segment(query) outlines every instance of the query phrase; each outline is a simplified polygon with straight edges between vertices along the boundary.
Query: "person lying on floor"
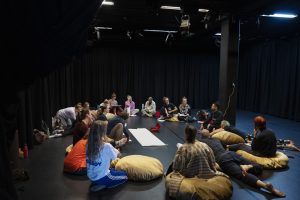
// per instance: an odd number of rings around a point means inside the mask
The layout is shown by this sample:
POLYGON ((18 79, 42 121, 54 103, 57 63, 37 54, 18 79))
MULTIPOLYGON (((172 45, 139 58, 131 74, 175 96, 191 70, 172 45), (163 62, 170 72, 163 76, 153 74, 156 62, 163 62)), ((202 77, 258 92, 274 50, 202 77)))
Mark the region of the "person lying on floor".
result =
POLYGON ((258 164, 251 162, 239 155, 235 152, 231 151, 226 151, 221 142, 217 139, 211 138, 209 131, 205 129, 201 131, 201 137, 200 141, 207 144, 213 151, 216 161, 219 165, 223 172, 230 176, 235 178, 255 188, 263 188, 269 191, 275 195, 280 197, 284 197, 285 195, 284 193, 273 187, 271 183, 261 181, 257 176, 262 173, 262 167, 258 164))
POLYGON ((171 104, 168 97, 164 97, 163 100, 163 105, 161 109, 161 113, 162 119, 167 119, 171 118, 176 114, 178 110, 176 106, 172 103, 171 104))
POLYGON ((277 140, 274 132, 266 127, 266 120, 263 116, 258 116, 254 118, 254 128, 253 139, 250 145, 249 143, 246 144, 237 144, 229 145, 228 148, 233 151, 242 150, 259 157, 273 157, 276 155, 277 147, 277 140))
POLYGON ((149 97, 145 104, 145 105, 144 109, 143 107, 141 111, 143 116, 153 117, 153 116, 156 112, 156 103, 154 102, 152 97, 149 97))
POLYGON ((122 139, 123 137, 123 132, 127 139, 127 143, 129 140, 129 136, 127 128, 125 123, 129 116, 127 112, 126 111, 122 111, 120 114, 114 117, 109 121, 108 120, 107 132, 107 136, 112 139, 116 141, 118 141, 122 139))
POLYGON ((181 101, 181 104, 179 106, 179 111, 178 120, 183 121, 188 121, 188 120, 191 116, 191 109, 188 103, 187 102, 187 98, 185 97, 183 97, 181 101))
POLYGON ((284 140, 280 139, 278 140, 277 141, 277 148, 280 149, 285 149, 297 151, 300 151, 300 147, 299 149, 292 140, 284 140))
POLYGON ((139 111, 140 110, 135 108, 135 103, 132 99, 132 96, 128 95, 127 96, 127 101, 125 103, 125 109, 129 109, 129 113, 130 115, 134 115, 138 113, 139 111))
POLYGON ((111 144, 105 142, 105 135, 107 131, 107 121, 96 121, 92 126, 88 139, 86 151, 86 155, 87 175, 91 182, 90 191, 98 191, 105 188, 113 188, 120 185, 125 183, 128 179, 126 172, 122 171, 117 171, 114 169, 110 169, 110 165, 111 161, 116 159, 120 154, 118 150, 114 148, 111 144))
POLYGON ((212 149, 206 144, 202 142, 197 141, 196 138, 197 131, 195 127, 191 125, 187 125, 185 129, 185 143, 179 146, 172 164, 170 166, 167 171, 166 176, 173 171, 178 172, 184 177, 191 178, 196 176, 199 178, 210 178, 216 175, 225 175, 222 173, 217 171, 216 168, 215 158, 212 149))
POLYGON ((224 130, 235 134, 240 136, 245 139, 246 137, 246 133, 238 129, 233 126, 231 126, 229 122, 225 120, 222 120, 221 123, 221 127, 212 131, 210 134, 211 134, 211 136, 221 131, 225 131, 224 130))
POLYGON ((81 103, 79 103, 74 106, 76 107, 70 107, 58 110, 55 117, 58 121, 59 120, 64 130, 65 129, 69 129, 74 125, 72 124, 76 121, 76 117, 81 110, 82 110, 82 106, 81 103))
POLYGON ((118 105, 118 101, 116 100, 117 96, 116 93, 113 92, 111 96, 111 99, 108 100, 109 107, 110 111, 110 113, 114 113, 112 114, 116 115, 123 111, 123 109, 118 105))
POLYGON ((223 119, 223 113, 219 110, 220 106, 219 103, 215 102, 211 104, 211 111, 210 115, 206 114, 208 116, 206 120, 205 120, 203 124, 203 128, 207 129, 211 132, 215 129, 216 129, 220 128, 221 122, 223 119))
POLYGON ((75 126, 72 132, 73 136, 73 146, 88 132, 91 125, 93 121, 92 117, 89 110, 83 110, 81 114, 81 120, 79 120, 75 126))

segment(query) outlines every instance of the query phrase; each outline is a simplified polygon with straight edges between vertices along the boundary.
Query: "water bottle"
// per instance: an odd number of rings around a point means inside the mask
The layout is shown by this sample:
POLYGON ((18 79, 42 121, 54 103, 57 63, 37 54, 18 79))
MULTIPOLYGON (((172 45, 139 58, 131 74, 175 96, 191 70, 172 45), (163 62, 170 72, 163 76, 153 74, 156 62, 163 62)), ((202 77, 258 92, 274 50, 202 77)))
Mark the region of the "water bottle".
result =
POLYGON ((142 110, 144 110, 144 104, 142 104, 142 110))
POLYGON ((27 144, 24 144, 24 151, 23 149, 24 154, 24 158, 28 158, 28 149, 27 144))

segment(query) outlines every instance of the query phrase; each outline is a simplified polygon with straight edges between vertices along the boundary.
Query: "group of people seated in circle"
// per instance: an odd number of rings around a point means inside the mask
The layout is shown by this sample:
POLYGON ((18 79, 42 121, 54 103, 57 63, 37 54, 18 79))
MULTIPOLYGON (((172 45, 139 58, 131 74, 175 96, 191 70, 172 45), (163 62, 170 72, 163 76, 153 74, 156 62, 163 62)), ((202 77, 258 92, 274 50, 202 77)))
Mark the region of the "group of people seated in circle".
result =
MULTIPOLYGON (((167 171, 167 175, 172 172, 176 171, 185 177, 195 177, 204 178, 213 176, 219 173, 216 169, 216 162, 224 174, 234 177, 251 186, 257 188, 263 188, 280 197, 284 196, 284 193, 274 188, 272 184, 260 180, 257 176, 262 173, 262 168, 259 164, 249 161, 234 152, 238 150, 243 150, 256 156, 271 157, 275 155, 277 148, 286 147, 290 147, 294 150, 300 150, 290 141, 277 140, 274 132, 266 127, 266 121, 264 117, 259 116, 254 119, 254 127, 253 138, 248 136, 242 131, 230 125, 229 122, 223 119, 223 114, 219 109, 219 103, 213 103, 209 112, 202 110, 196 114, 201 124, 199 132, 193 125, 187 125, 185 132, 185 143, 179 146, 172 164, 167 171), (245 143, 224 146, 219 140, 211 137, 213 135, 224 130, 231 132, 240 136, 245 139, 245 143), (185 146, 191 146, 196 151, 185 151, 185 146), (199 141, 196 139, 199 135, 199 141)), ((74 174, 81 175, 86 174, 92 182, 91 187, 91 191, 97 191, 104 188, 111 188, 126 182, 128 178, 125 172, 115 170, 110 168, 110 162, 120 156, 120 148, 130 141, 126 123, 129 116, 140 112, 136 108, 131 96, 129 94, 123 110, 118 104, 114 92, 112 98, 104 101, 99 105, 97 110, 92 110, 87 102, 83 104, 79 103, 74 107, 66 108, 58 111, 56 116, 64 126, 71 127, 73 122, 73 128, 70 130, 73 135, 73 148, 66 156, 64 162, 64 172, 74 174)), ((191 122, 191 108, 187 103, 187 98, 183 96, 178 115, 178 108, 170 102, 168 97, 163 97, 163 103, 164 103, 160 111, 161 116, 160 119, 169 119, 175 116, 180 120, 191 122)), ((143 116, 152 117, 156 114, 156 104, 151 96, 143 106, 141 112, 143 116)))

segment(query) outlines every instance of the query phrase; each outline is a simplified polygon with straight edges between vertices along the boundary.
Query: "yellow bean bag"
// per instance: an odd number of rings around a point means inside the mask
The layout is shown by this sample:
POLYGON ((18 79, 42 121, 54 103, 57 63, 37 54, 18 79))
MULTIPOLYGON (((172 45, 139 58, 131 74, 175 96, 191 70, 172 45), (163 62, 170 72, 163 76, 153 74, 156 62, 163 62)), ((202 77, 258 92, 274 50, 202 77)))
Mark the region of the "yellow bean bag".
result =
POLYGON ((179 122, 177 113, 176 116, 175 114, 172 118, 166 119, 166 121, 173 122, 179 122))
POLYGON ((108 121, 112 119, 114 116, 115 118, 115 115, 111 113, 107 113, 106 116, 106 117, 108 121))
POLYGON ((217 133, 213 135, 212 134, 212 138, 215 138, 220 140, 223 144, 228 145, 235 144, 244 143, 245 141, 242 137, 236 134, 226 131, 221 131, 217 133))
MULTIPOLYGON (((230 179, 223 176, 215 176, 209 179, 191 178, 183 178, 182 182, 180 184, 179 190, 173 198, 180 200, 214 200, 229 199, 232 195, 233 188, 230 179)), ((173 179, 174 172, 173 172, 166 177, 166 186, 168 191, 170 186, 171 188, 174 180, 176 183, 176 179, 173 179)))
POLYGON ((277 169, 286 168, 288 165, 288 157, 283 153, 278 151, 276 152, 276 156, 271 158, 265 157, 261 157, 255 156, 242 150, 238 150, 237 153, 238 154, 247 159, 253 162, 260 164, 263 168, 268 169, 277 169))
POLYGON ((118 170, 126 171, 127 173, 128 179, 134 181, 149 181, 160 177, 163 176, 163 166, 161 162, 158 159, 151 157, 139 155, 132 155, 121 158, 115 165, 115 169, 118 170))
POLYGON ((72 150, 73 146, 73 144, 69 145, 66 149, 66 153, 68 153, 72 150))

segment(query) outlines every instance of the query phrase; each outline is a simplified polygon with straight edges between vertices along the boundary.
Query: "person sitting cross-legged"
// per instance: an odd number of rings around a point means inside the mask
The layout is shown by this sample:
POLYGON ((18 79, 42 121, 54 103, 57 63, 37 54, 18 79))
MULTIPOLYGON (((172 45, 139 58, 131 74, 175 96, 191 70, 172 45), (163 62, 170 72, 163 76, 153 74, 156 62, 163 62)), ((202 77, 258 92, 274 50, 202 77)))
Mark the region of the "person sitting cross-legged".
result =
POLYGON ((152 97, 149 97, 145 104, 145 107, 141 109, 143 110, 141 111, 143 116, 153 117, 153 116, 156 112, 156 103, 154 102, 152 97))
POLYGON ((120 154, 118 150, 114 148, 111 144, 105 142, 105 137, 107 126, 107 121, 97 121, 93 123, 88 139, 86 151, 86 155, 87 175, 91 182, 90 190, 93 192, 106 188, 113 188, 125 183, 128 179, 126 172, 122 171, 118 171, 114 169, 110 169, 110 165, 111 161, 116 159, 120 154))

